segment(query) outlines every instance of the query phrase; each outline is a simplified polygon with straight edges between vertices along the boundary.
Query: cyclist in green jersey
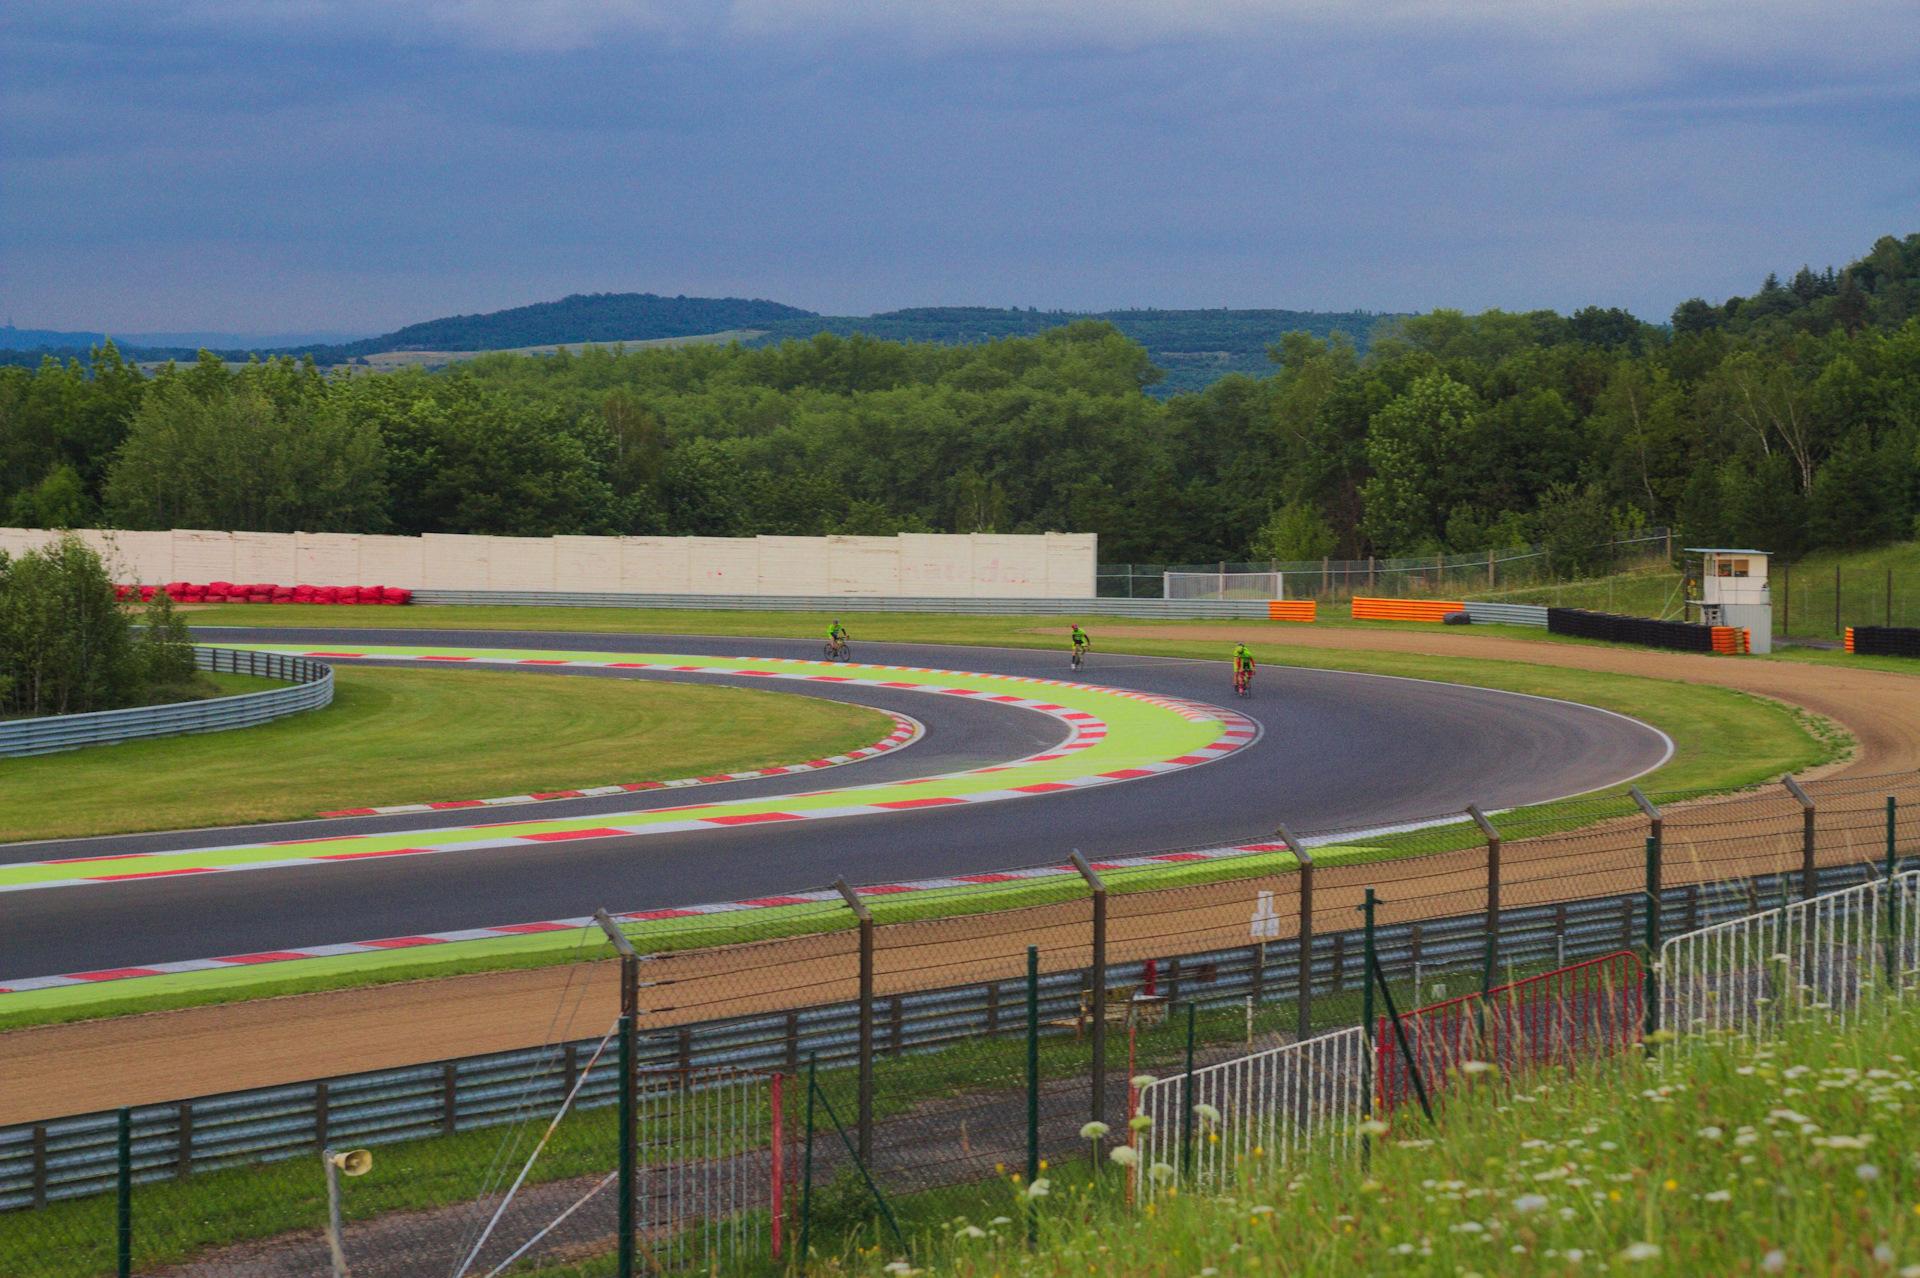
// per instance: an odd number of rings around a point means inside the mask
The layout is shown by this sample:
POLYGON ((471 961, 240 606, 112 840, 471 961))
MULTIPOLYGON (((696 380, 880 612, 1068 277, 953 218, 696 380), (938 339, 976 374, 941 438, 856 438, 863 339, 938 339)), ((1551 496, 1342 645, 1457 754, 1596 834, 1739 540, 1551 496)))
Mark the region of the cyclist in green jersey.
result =
POLYGON ((1254 658, 1244 642, 1236 644, 1232 658, 1235 673, 1251 673, 1254 668, 1254 658))
POLYGON ((831 621, 827 637, 829 642, 836 644, 844 642, 848 639, 848 633, 839 620, 835 619, 831 621))
POLYGON ((1076 623, 1071 626, 1071 641, 1075 651, 1084 654, 1090 647, 1090 636, 1076 623))

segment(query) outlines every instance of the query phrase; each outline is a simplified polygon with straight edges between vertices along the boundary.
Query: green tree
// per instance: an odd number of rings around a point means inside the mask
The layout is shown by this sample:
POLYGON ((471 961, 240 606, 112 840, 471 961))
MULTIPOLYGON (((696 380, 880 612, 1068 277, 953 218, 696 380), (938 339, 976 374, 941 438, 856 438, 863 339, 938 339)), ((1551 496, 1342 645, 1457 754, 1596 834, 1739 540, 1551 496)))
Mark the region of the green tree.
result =
POLYGON ((1332 555, 1338 544, 1336 534, 1318 508, 1307 502, 1297 501, 1280 506, 1255 536, 1252 547, 1255 558, 1282 561, 1311 561, 1332 555))
POLYGON ((1361 490, 1365 504, 1364 531, 1373 544, 1391 553, 1412 552, 1441 539, 1433 490, 1433 477, 1458 461, 1479 403, 1471 390, 1443 373, 1434 372, 1418 378, 1409 389, 1373 417, 1367 443, 1367 457, 1373 473, 1361 490))
POLYGON ((23 715, 82 713, 116 708, 133 703, 142 685, 143 668, 127 619, 117 601, 113 583, 98 554, 71 533, 38 550, 11 558, 0 552, 0 707, 5 713, 23 715))

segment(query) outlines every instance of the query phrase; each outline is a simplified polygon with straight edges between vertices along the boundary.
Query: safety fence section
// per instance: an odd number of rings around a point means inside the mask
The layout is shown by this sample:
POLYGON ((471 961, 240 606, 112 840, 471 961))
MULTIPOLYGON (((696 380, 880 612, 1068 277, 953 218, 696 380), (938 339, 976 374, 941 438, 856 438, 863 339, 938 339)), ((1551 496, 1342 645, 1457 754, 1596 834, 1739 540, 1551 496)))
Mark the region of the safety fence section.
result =
POLYGON ((253 726, 331 704, 334 690, 332 668, 322 663, 294 656, 198 646, 194 648, 196 664, 201 670, 287 680, 288 687, 198 701, 0 722, 0 757, 26 756, 145 738, 213 732, 253 726))
POLYGON ((1543 605, 1520 604, 1466 600, 1463 608, 1474 624, 1496 624, 1543 627, 1548 625, 1547 607, 1543 605))
POLYGON ((1717 1032, 1759 1035, 1781 1021, 1813 1012, 1844 1019, 1877 987, 1895 998, 1905 997, 1920 976, 1920 873, 1908 872, 1868 882, 1674 937, 1662 946, 1659 967, 1662 1025, 1682 1034, 1717 1032))
POLYGON ((1228 1184, 1238 1172, 1253 1165, 1286 1166, 1308 1152, 1351 1152, 1357 1145, 1365 1086, 1367 1038, 1361 1027, 1352 1027, 1149 1082, 1138 1088, 1130 1113, 1148 1119, 1130 1138, 1136 1152, 1130 1169, 1138 1191, 1149 1199, 1177 1183, 1204 1187, 1228 1184))
POLYGON ((1610 1054, 1640 1041, 1643 1022, 1643 973, 1637 954, 1622 951, 1407 1013, 1395 1021, 1381 1016, 1375 1028, 1376 1090, 1383 1113, 1412 1102, 1418 1093, 1412 1073, 1417 1070, 1428 1098, 1439 1095, 1476 1070, 1491 1065, 1504 1075, 1545 1065, 1568 1065, 1610 1054))
POLYGON ((1850 626, 1845 629, 1844 644, 1845 652, 1866 655, 1884 655, 1920 658, 1920 628, 1877 626, 1850 626))
POLYGON ((1465 612, 1465 602, 1450 600, 1372 598, 1355 596, 1351 604, 1353 618, 1357 620, 1374 620, 1440 622, 1448 616, 1465 612))

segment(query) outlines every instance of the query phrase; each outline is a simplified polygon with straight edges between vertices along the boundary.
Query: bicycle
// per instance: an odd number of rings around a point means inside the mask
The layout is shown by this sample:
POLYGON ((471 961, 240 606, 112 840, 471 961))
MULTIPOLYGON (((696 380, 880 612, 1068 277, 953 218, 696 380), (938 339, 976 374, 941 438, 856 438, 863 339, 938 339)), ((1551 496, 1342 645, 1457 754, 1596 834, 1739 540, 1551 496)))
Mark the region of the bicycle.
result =
POLYGON ((1070 668, 1075 671, 1081 670, 1087 648, 1082 645, 1074 645, 1070 659, 1070 668))
POLYGON ((1243 698, 1250 698, 1251 694, 1250 689, 1253 676, 1253 670, 1249 668, 1235 670, 1233 684, 1236 695, 1243 698))
POLYGON ((824 648, 824 657, 828 662, 850 660, 850 646, 845 640, 839 641, 829 641, 824 648))

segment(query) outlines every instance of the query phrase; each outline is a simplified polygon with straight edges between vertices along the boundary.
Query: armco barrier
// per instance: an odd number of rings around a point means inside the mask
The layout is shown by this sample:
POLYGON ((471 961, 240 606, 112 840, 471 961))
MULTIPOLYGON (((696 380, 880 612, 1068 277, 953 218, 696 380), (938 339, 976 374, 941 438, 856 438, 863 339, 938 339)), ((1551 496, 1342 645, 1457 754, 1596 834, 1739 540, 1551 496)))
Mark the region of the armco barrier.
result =
POLYGON ((1317 617, 1317 604, 1314 600, 1294 601, 1273 600, 1268 603, 1268 619, 1298 622, 1314 622, 1317 617))
POLYGON ((1458 601, 1448 601, 1355 597, 1352 601, 1352 617, 1357 620, 1386 620, 1440 622, 1449 614, 1466 611, 1466 603, 1458 601))
POLYGON ((1920 628, 1876 626, 1847 627, 1845 634, 1845 651, 1852 653, 1920 658, 1920 628))
MULTIPOLYGON (((583 1041, 135 1108, 134 1180, 146 1183, 253 1162, 310 1156, 316 1146, 380 1144, 503 1125, 556 1104, 575 1081, 598 1040, 583 1041)), ((816 1052, 821 1065, 846 1065, 858 1056, 858 1005, 844 1004, 690 1025, 640 1036, 640 1068, 716 1066, 798 1070, 816 1052)), ((0 1129, 0 1213, 109 1191, 115 1179, 115 1114, 102 1112, 0 1129)), ((1500 960, 1510 968, 1575 962, 1616 952, 1640 935, 1644 895, 1635 891, 1559 904, 1504 909, 1499 913, 1500 960)), ((875 1054, 895 1055, 975 1038, 1023 1033, 1024 979, 877 998, 875 1054)), ((1285 1006, 1297 1001, 1298 938, 1289 937, 1241 947, 1157 959, 1158 990, 1170 1002, 1239 1005, 1248 997, 1285 1006)), ((1378 928, 1376 950, 1381 968, 1395 983, 1469 969, 1476 977, 1485 951, 1485 914, 1474 913, 1378 928)), ((1746 915, 1802 886, 1798 870, 1714 884, 1671 886, 1661 894, 1661 914, 1670 929, 1683 931, 1746 915)), ((1361 981, 1362 932, 1315 934, 1310 967, 1315 996, 1357 991, 1361 981)), ((1048 1034, 1069 1034, 1090 974, 1067 969, 1040 977, 1040 1018, 1048 1034)), ((1838 864, 1818 872, 1821 891, 1855 886, 1874 867, 1838 864)), ((590 1108, 616 1103, 610 1071, 591 1074, 577 1103, 590 1108)), ((1109 985, 1142 985, 1143 963, 1110 965, 1109 985)))
POLYGON ((1465 601, 1464 610, 1475 624, 1501 624, 1546 627, 1548 623, 1548 610, 1546 606, 1505 603, 1465 601))
POLYGON ((1551 607, 1547 609, 1547 624, 1550 632, 1569 636, 1684 651, 1701 652, 1716 652, 1713 627, 1691 623, 1593 612, 1578 609, 1551 607))
POLYGON ((303 658, 270 653, 195 646, 196 664, 204 670, 287 680, 292 686, 202 701, 11 721, 0 724, 0 757, 35 755, 151 737, 204 733, 252 726, 328 705, 333 698, 333 672, 330 666, 303 658))
POLYGON ((1114 616, 1119 617, 1212 619, 1270 618, 1269 600, 1179 600, 1104 598, 1040 598, 1036 597, 960 598, 821 596, 663 595, 602 592, 535 592, 415 590, 411 602, 424 606, 531 606, 703 610, 787 611, 832 613, 911 612, 976 615, 1036 615, 1070 617, 1114 616))

